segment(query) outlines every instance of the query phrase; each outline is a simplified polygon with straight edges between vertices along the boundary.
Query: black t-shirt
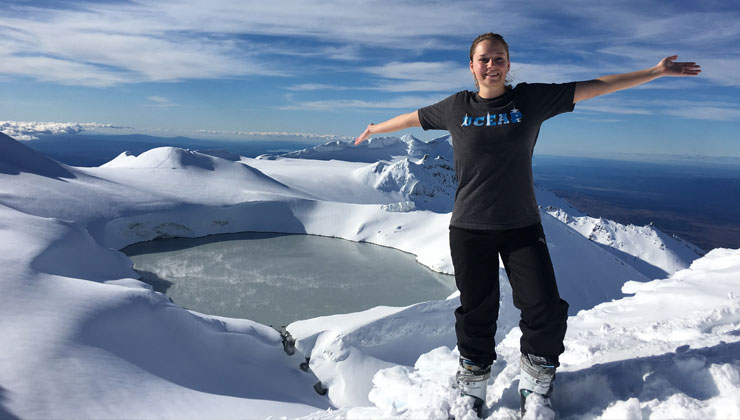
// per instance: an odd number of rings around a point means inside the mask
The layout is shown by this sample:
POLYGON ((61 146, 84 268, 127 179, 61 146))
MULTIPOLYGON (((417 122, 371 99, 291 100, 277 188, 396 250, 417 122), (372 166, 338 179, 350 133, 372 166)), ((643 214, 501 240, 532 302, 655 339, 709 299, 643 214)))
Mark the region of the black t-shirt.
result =
POLYGON ((419 109, 419 117, 423 130, 444 129, 450 132, 453 146, 454 162, 458 183, 451 223, 455 227, 492 230, 511 229, 528 226, 540 222, 539 213, 535 197, 532 170, 532 155, 542 122, 558 114, 572 111, 575 88, 575 83, 559 84, 521 83, 497 98, 483 99, 477 93, 466 91, 459 92, 433 105, 419 109))

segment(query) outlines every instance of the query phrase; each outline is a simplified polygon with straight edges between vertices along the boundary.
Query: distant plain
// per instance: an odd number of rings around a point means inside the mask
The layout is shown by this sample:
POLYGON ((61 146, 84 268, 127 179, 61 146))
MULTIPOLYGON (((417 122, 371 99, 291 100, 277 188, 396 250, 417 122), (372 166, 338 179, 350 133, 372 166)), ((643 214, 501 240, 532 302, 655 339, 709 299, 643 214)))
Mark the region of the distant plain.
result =
POLYGON ((729 164, 715 164, 704 162, 655 162, 545 156, 535 156, 533 169, 536 182, 569 202, 575 207, 593 217, 601 217, 627 224, 643 225, 652 223, 664 232, 678 236, 693 243, 706 251, 719 247, 740 248, 740 166, 729 164))

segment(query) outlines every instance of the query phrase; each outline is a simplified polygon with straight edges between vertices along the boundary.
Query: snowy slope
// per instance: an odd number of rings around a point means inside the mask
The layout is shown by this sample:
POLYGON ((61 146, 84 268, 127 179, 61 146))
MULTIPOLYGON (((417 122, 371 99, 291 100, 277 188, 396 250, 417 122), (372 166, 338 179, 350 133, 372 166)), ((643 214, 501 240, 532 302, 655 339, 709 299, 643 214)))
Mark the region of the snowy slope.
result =
MULTIPOLYGON (((737 418, 740 414, 740 303, 738 280, 740 273, 740 250, 717 249, 667 279, 643 283, 628 283, 624 290, 635 295, 602 304, 571 317, 553 399, 553 406, 562 418, 594 418, 615 419, 652 418, 737 418)), ((447 344, 423 353, 413 365, 401 363, 381 370, 372 379, 373 385, 368 397, 370 404, 360 407, 349 407, 329 413, 315 413, 310 418, 445 418, 448 412, 459 418, 476 418, 469 401, 457 397, 451 389, 458 355, 451 345, 447 344)), ((497 346, 498 359, 495 364, 487 395, 488 404, 483 415, 492 418, 518 418, 519 401, 516 392, 520 331, 514 327, 497 346)), ((384 325, 374 320, 360 326, 338 317, 332 320, 335 335, 341 337, 345 348, 358 349, 368 341, 365 337, 385 337, 384 325)), ((415 313, 395 313, 395 329, 412 332, 419 317, 415 313)), ((322 320, 308 320, 295 327, 308 329, 322 320)), ((356 364, 364 360, 360 355, 353 355, 356 364)))
MULTIPOLYGON (((279 411, 293 417, 328 405, 327 401, 309 390, 316 379, 293 368, 300 358, 283 354, 280 335, 270 328, 245 320, 227 320, 185 311, 137 280, 129 260, 122 254, 100 246, 79 221, 33 215, 7 206, 5 202, 48 213, 71 202, 42 201, 36 194, 56 190, 63 193, 80 193, 76 208, 64 210, 65 216, 96 217, 109 211, 106 200, 116 201, 116 197, 94 197, 103 183, 89 179, 76 169, 60 166, 38 155, 18 166, 3 158, 4 173, 16 174, 2 180, 2 202, 0 206, 0 290, 0 335, 4 338, 0 358, 1 415, 29 418, 63 418, 180 417, 196 414, 204 418, 222 418, 249 411, 260 418, 279 411), (269 378, 265 373, 265 366, 271 366, 269 378), (38 189, 24 189, 39 183, 38 189), (96 211, 83 211, 97 205, 96 211), (84 179, 89 184, 75 184, 84 179)), ((0 136, 0 150, 15 146, 8 138, 0 136)), ((111 184, 109 194, 122 186, 111 184)))
POLYGON ((583 215, 571 215, 564 209, 549 205, 545 209, 548 213, 589 239, 600 244, 607 250, 651 279, 660 278, 680 270, 687 268, 689 263, 703 254, 698 247, 679 238, 670 236, 651 225, 642 226, 626 225, 602 218, 595 218, 583 215))
MULTIPOLYGON (((441 272, 452 272, 447 241, 448 210, 432 199, 455 193, 449 182, 451 149, 447 138, 428 145, 411 138, 387 138, 363 149, 338 145, 335 150, 302 151, 309 159, 287 157, 239 158, 223 151, 194 152, 175 148, 156 148, 137 156, 123 154, 100 168, 74 168, 51 160, 0 134, 0 336, 7 345, 0 347, 0 417, 128 418, 359 417, 426 417, 453 410, 460 419, 469 413, 469 402, 455 397, 448 388, 455 362, 452 310, 457 298, 399 308, 375 308, 365 312, 300 321, 287 328, 297 339, 298 354, 286 356, 278 333, 253 321, 218 318, 184 310, 136 279, 129 260, 115 249, 159 236, 193 236, 242 231, 267 231, 315 234, 376 243, 413 253, 421 263, 441 272), (311 386, 320 379, 329 389, 328 398, 317 395, 311 386), (394 211, 393 203, 414 203, 418 210, 394 211), (296 368, 308 355, 313 373, 296 368)), ((712 414, 738 417, 737 401, 725 396, 737 392, 737 305, 738 251, 716 249, 666 280, 654 281, 624 259, 628 252, 615 253, 557 218, 541 212, 562 295, 571 303, 571 318, 562 381, 568 388, 589 390, 587 402, 568 395, 555 400, 563 415, 637 413, 712 414), (671 363, 689 372, 695 386, 671 373, 671 363), (621 373, 614 363, 621 363, 648 376, 621 373), (666 356, 675 346, 683 356, 666 356), (617 313, 630 314, 620 323, 617 313), (636 296, 623 297, 622 289, 636 296)), ((514 416, 512 390, 518 316, 510 301, 510 291, 502 269, 502 306, 498 339, 501 358, 489 395, 488 414, 514 416)), ((631 237, 645 237, 632 252, 652 263, 673 250, 674 244, 654 245, 649 232, 634 230, 631 237)), ((583 216, 559 202, 573 218, 583 216)))

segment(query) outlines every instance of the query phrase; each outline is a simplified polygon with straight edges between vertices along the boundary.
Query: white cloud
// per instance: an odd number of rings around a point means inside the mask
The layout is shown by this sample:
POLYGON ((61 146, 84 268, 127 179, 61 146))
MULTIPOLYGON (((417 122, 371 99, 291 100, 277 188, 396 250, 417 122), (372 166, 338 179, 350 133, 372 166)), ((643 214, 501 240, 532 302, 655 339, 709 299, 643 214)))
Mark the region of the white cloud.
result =
POLYGON ((740 104, 726 101, 700 101, 656 99, 635 99, 612 95, 591 99, 580 103, 576 106, 576 110, 588 113, 600 113, 626 115, 666 115, 683 119, 715 121, 740 121, 740 104))
POLYGON ((678 50, 668 50, 657 47, 650 47, 634 48, 626 46, 612 46, 599 49, 603 53, 627 58, 633 62, 646 66, 657 64, 659 60, 666 56, 673 54, 679 55, 677 61, 692 61, 700 65, 702 69, 699 79, 710 81, 718 85, 740 87, 740 74, 737 70, 740 66, 740 54, 736 53, 736 48, 729 49, 720 56, 712 56, 712 50, 705 46, 685 47, 678 50))
POLYGON ((375 88, 379 90, 394 92, 427 91, 446 91, 457 90, 467 87, 472 88, 474 82, 468 66, 464 63, 446 62, 393 62, 380 66, 370 67, 364 70, 382 79, 375 88))
POLYGON ((555 63, 547 63, 543 64, 539 63, 515 62, 511 64, 511 68, 509 75, 513 80, 515 85, 520 82, 523 82, 560 83, 583 80, 588 80, 602 76, 610 72, 606 69, 598 69, 593 66, 588 67, 586 66, 561 64, 555 63))
MULTIPOLYGON (((338 71, 367 71, 382 78, 374 88, 394 92, 450 90, 473 86, 463 57, 459 63, 440 62, 438 69, 415 58, 425 51, 457 50, 464 58, 470 41, 476 34, 492 30, 504 34, 513 48, 514 75, 519 80, 565 80, 569 77, 593 78, 604 72, 630 71, 676 51, 705 64, 705 77, 719 85, 740 86, 735 66, 740 58, 731 54, 740 35, 740 10, 732 7, 709 11, 697 4, 678 7, 669 2, 651 1, 629 1, 606 4, 581 0, 565 0, 556 3, 538 2, 534 7, 524 7, 518 2, 472 0, 463 2, 375 0, 371 1, 287 0, 279 2, 228 0, 206 3, 199 0, 154 0, 146 2, 98 3, 76 3, 74 9, 45 9, 22 4, 0 9, 0 75, 26 76, 61 84, 91 86, 107 86, 145 81, 168 81, 238 77, 254 75, 295 76, 304 71, 323 71, 303 68, 283 58, 337 60, 349 66, 338 71), (368 67, 355 66, 357 62, 377 56, 377 48, 388 48, 407 53, 409 62, 399 62, 401 55, 389 56, 390 62, 368 67), (575 56, 586 58, 590 71, 569 59, 575 56), (424 66, 428 72, 403 74, 395 72, 424 66), (572 31, 559 31, 558 25, 578 26, 572 31), (563 60, 553 54, 562 51, 563 60)), ((299 90, 306 84, 297 83, 292 89, 299 90)))
POLYGON ((151 96, 147 98, 155 103, 162 104, 168 104, 171 102, 167 98, 159 96, 151 96))
POLYGON ((736 54, 720 58, 718 57, 706 57, 702 55, 696 56, 695 61, 702 66, 702 72, 701 77, 711 80, 719 85, 740 87, 740 73, 737 68, 740 68, 740 55, 736 54))
POLYGON ((668 109, 664 110, 664 114, 687 119, 695 119, 715 121, 740 121, 740 108, 736 107, 725 107, 709 105, 694 104, 689 107, 668 109))
POLYGON ((528 20, 513 7, 476 0, 465 5, 445 2, 397 2, 389 0, 361 2, 316 1, 255 2, 225 1, 209 3, 193 0, 162 0, 143 3, 79 3, 72 9, 46 9, 21 5, 1 10, 0 39, 6 40, 0 48, 0 61, 13 61, 0 68, 2 74, 23 75, 64 84, 90 86, 104 86, 143 81, 168 81, 198 78, 216 78, 251 75, 285 75, 296 70, 280 64, 276 55, 305 55, 337 60, 354 61, 365 57, 362 49, 371 46, 414 50, 449 48, 455 44, 449 40, 471 24, 483 25, 485 11, 505 12, 522 27, 528 20), (256 35, 307 40, 309 44, 284 47, 253 40, 256 35), (66 67, 65 71, 54 74, 54 65, 66 67))
POLYGON ((286 88, 292 91, 341 90, 371 90, 391 92, 412 92, 416 91, 425 92, 446 92, 466 88, 472 88, 474 83, 468 67, 464 64, 449 62, 393 62, 378 66, 365 67, 362 70, 376 77, 378 79, 373 83, 352 87, 320 83, 297 84, 286 88))
POLYGON ((305 101, 299 101, 291 100, 291 105, 287 106, 279 107, 279 109, 286 110, 328 111, 340 111, 345 112, 349 110, 390 109, 397 109, 411 111, 429 105, 433 104, 445 98, 447 94, 441 95, 415 96, 402 96, 386 100, 381 100, 371 101, 360 99, 327 100, 305 101))
POLYGON ((130 73, 106 70, 96 66, 52 57, 38 56, 6 56, 0 58, 0 73, 14 76, 31 77, 44 82, 52 82, 64 85, 72 85, 98 87, 103 87, 141 79, 130 73))
POLYGON ((38 139, 37 134, 44 134, 54 135, 65 134, 76 134, 85 131, 100 129, 130 129, 131 127, 118 126, 112 124, 90 123, 76 123, 68 122, 64 123, 52 122, 20 121, 0 121, 0 132, 5 134, 18 140, 34 140, 38 139))
POLYGON ((622 115, 652 115, 656 114, 656 110, 640 104, 635 103, 631 105, 624 101, 603 101, 595 99, 591 99, 591 100, 579 103, 576 107, 577 111, 581 112, 594 113, 619 114, 622 115))
POLYGON ((354 89, 349 87, 330 84, 320 83, 307 83, 303 84, 300 84, 289 86, 285 89, 293 91, 304 91, 327 90, 343 90, 354 89))
POLYGON ((100 87, 145 81, 168 81, 198 78, 215 78, 261 74, 285 74, 266 67, 265 60, 258 60, 235 40, 222 37, 187 33, 189 28, 168 24, 166 15, 161 18, 142 6, 115 7, 111 6, 98 6, 93 10, 65 10, 46 11, 36 18, 18 17, 4 18, 0 31, 0 73, 27 76, 63 84, 100 87))
POLYGON ((149 96, 147 99, 152 102, 145 106, 150 106, 162 108, 169 108, 178 106, 178 104, 172 103, 168 98, 160 96, 149 96))
POLYGON ((483 24, 490 27, 492 14, 506 14, 508 22, 502 22, 498 25, 502 30, 533 23, 517 5, 507 3, 478 0, 461 3, 441 1, 408 1, 400 2, 392 0, 348 1, 333 1, 321 0, 309 2, 297 0, 249 2, 235 0, 218 2, 204 8, 199 0, 171 0, 149 3, 151 8, 175 22, 189 26, 197 26, 206 32, 247 33, 260 35, 309 37, 326 42, 363 47, 371 45, 405 49, 416 48, 427 48, 445 38, 444 34, 457 34, 483 24))

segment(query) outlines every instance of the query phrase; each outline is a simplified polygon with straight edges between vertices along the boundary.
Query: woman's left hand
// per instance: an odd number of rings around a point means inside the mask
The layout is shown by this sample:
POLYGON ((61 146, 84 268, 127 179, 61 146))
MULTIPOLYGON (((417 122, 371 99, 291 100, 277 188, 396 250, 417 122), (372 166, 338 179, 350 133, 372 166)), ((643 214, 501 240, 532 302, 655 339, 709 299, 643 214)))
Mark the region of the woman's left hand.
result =
POLYGON ((698 75, 701 71, 700 66, 694 62, 676 62, 677 54, 672 56, 666 57, 659 62, 657 66, 660 70, 662 75, 667 76, 693 76, 698 75))

